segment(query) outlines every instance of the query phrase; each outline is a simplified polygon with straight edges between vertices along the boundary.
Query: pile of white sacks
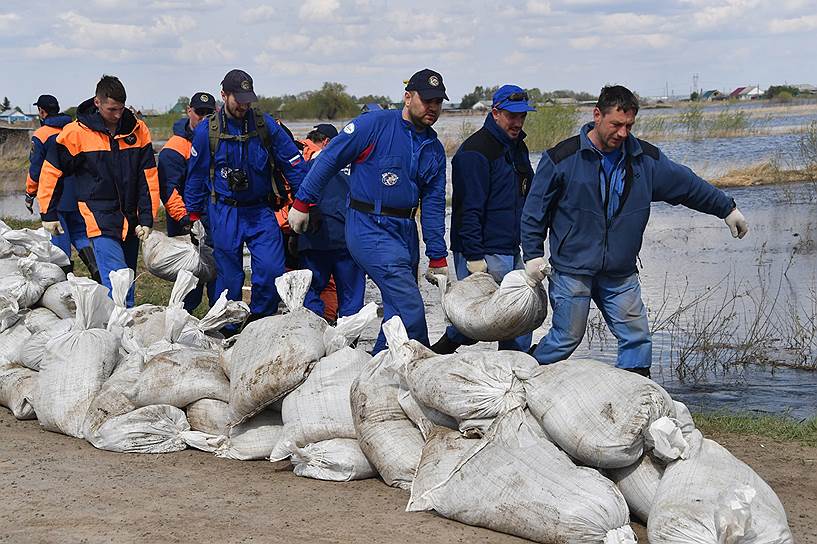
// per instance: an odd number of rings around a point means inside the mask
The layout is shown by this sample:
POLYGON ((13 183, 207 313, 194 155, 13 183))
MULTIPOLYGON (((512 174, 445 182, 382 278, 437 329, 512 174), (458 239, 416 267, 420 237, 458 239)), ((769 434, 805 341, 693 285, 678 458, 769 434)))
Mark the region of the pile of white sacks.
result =
MULTIPOLYGON (((275 283, 289 312, 252 322, 235 338, 226 342, 216 331, 226 324, 243 322, 249 308, 222 296, 203 320, 185 313, 181 301, 198 280, 188 271, 178 270, 169 306, 124 308, 124 298, 133 277, 129 269, 112 273, 113 293, 85 278, 64 277, 59 267, 24 249, 4 252, 0 236, 0 402, 19 419, 37 418, 46 429, 85 439, 98 448, 118 452, 163 453, 194 447, 231 460, 270 459, 273 468, 292 468, 298 476, 337 481, 380 477, 386 484, 411 491, 407 511, 432 510, 445 517, 542 542, 623 544, 636 542, 629 525, 631 515, 645 522, 652 543, 793 543, 782 504, 767 484, 749 467, 697 431, 687 409, 651 380, 589 360, 571 360, 541 368, 531 356, 516 352, 467 352, 441 356, 409 338, 397 316, 384 325, 390 348, 374 357, 350 346, 377 317, 374 303, 332 327, 302 306, 312 276, 307 270, 288 273, 275 283)), ((545 318, 532 302, 521 311, 528 317, 504 322, 545 318)), ((543 299, 541 291, 521 284, 526 300, 543 299)), ((483 299, 499 296, 482 290, 483 299)))

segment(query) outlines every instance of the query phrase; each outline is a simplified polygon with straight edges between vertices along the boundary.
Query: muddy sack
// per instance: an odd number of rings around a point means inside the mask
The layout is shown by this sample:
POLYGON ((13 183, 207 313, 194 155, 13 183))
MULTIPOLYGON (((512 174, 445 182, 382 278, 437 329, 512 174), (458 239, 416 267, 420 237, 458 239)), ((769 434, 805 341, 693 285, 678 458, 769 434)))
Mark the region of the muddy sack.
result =
POLYGON ((229 411, 229 403, 219 400, 207 398, 203 398, 192 403, 185 408, 187 419, 191 429, 192 430, 214 435, 222 435, 227 433, 230 412, 229 411))
POLYGON ((615 483, 625 499, 632 514, 644 523, 648 521, 649 515, 660 481, 665 469, 664 465, 655 459, 650 453, 643 455, 641 459, 634 464, 627 467, 615 469, 609 469, 605 471, 608 478, 615 483))
POLYGON ((35 256, 18 259, 16 269, 0 277, 0 294, 6 294, 16 299, 19 308, 30 308, 38 302, 48 287, 66 279, 65 274, 59 266, 50 263, 38 261, 35 256))
POLYGON ((216 457, 237 460, 252 460, 267 459, 271 451, 279 441, 283 432, 283 426, 279 409, 271 407, 248 420, 227 430, 225 434, 217 435, 194 431, 189 431, 182 434, 183 438, 190 447, 214 453, 216 457))
MULTIPOLYGON (((674 418, 676 414, 674 403, 666 391, 650 379, 590 359, 572 359, 540 367, 525 383, 527 402, 531 412, 549 436, 569 455, 583 464, 600 468, 623 468, 637 463, 647 448, 647 436, 651 426, 663 417, 674 418)), ((677 426, 668 420, 661 420, 665 423, 677 426)))
POLYGON ((133 411, 139 408, 131 401, 130 396, 141 372, 145 359, 145 352, 136 352, 128 355, 120 361, 113 373, 104 383, 91 403, 84 419, 82 428, 83 436, 87 441, 96 447, 102 443, 103 438, 99 433, 100 428, 110 419, 133 411))
MULTIPOLYGON (((185 270, 191 273, 201 281, 208 282, 214 279, 216 274, 215 262, 212 248, 203 243, 193 244, 190 236, 183 236, 169 237, 164 233, 154 229, 142 245, 142 253, 143 261, 148 271, 160 278, 169 281, 175 281, 179 272, 185 270)), ((199 242, 204 240, 204 229, 200 222, 196 222, 193 228, 199 242)))
POLYGON ((99 449, 122 453, 149 453, 153 454, 174 452, 186 449, 187 446, 181 435, 190 429, 183 410, 167 405, 151 405, 108 419, 96 431, 92 444, 99 449))
POLYGON ((36 414, 32 404, 37 386, 37 373, 18 364, 0 360, 0 405, 7 407, 17 420, 36 419, 36 414))
POLYGON ((562 542, 595 544, 626 543, 635 544, 636 540, 629 526, 629 512, 625 501, 615 485, 594 469, 576 466, 565 453, 531 429, 522 410, 516 409, 495 420, 482 439, 466 439, 454 431, 440 428, 425 445, 406 511, 434 510, 444 517, 543 543, 562 542))
POLYGON ((51 328, 62 320, 49 309, 39 307, 31 310, 24 316, 23 320, 27 329, 33 334, 51 328))
POLYGON ((362 451, 356 439, 339 438, 308 444, 302 448, 289 443, 294 475, 315 479, 342 482, 372 478, 376 477, 377 473, 371 465, 362 451))
POLYGON ((63 319, 75 317, 76 307, 72 297, 70 287, 67 281, 62 281, 49 286, 45 291, 38 305, 44 307, 52 311, 59 317, 63 319))
POLYGON ((470 338, 481 341, 509 340, 530 332, 541 326, 547 315, 547 298, 542 285, 533 288, 526 283, 524 270, 516 270, 507 274, 498 286, 490 274, 484 273, 475 273, 448 286, 447 278, 439 277, 438 286, 441 292, 442 306, 447 318, 461 333, 470 338))
POLYGON ((653 544, 789 544, 794 542, 783 506, 774 491, 749 467, 716 442, 704 438, 698 430, 689 435, 690 451, 689 458, 672 462, 667 466, 658 488, 648 521, 648 539, 653 544))
MULTIPOLYGON (((366 364, 360 375, 352 384, 350 394, 352 415, 359 446, 386 484, 393 487, 408 489, 411 485, 424 443, 423 435, 401 408, 399 399, 400 387, 400 378, 393 370, 392 354, 384 349, 366 364)), ((396 342, 408 342, 407 334, 401 322, 393 318, 383 324, 383 330, 396 342)))
POLYGON ((178 347, 156 354, 146 361, 130 395, 132 401, 138 406, 168 404, 181 409, 198 400, 206 398, 227 401, 229 396, 229 383, 221 368, 220 353, 216 351, 185 347, 178 347))

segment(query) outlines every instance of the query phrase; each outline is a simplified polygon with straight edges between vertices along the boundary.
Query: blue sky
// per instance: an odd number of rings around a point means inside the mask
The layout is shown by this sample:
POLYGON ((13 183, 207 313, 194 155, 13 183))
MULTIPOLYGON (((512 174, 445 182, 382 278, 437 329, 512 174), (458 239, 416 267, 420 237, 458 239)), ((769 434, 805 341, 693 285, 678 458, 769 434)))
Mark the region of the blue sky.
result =
POLYGON ((817 0, 626 0, 622 1, 568 0, 497 2, 465 2, 366 0, 306 0, 302 2, 236 2, 157 0, 87 0, 83 2, 4 0, 0 5, 0 52, 4 61, 0 93, 25 108, 42 92, 54 93, 66 108, 91 95, 101 73, 116 74, 125 83, 130 103, 142 108, 168 109, 178 97, 203 89, 216 94, 224 73, 237 66, 252 74, 258 94, 275 95, 317 88, 325 81, 343 82, 353 94, 379 93, 398 99, 405 80, 417 69, 430 66, 443 74, 450 98, 456 102, 476 85, 512 83, 549 90, 565 88, 595 92, 605 83, 621 83, 646 96, 663 94, 666 86, 677 94, 690 92, 695 72, 702 88, 729 89, 745 84, 817 83, 817 58, 813 50, 817 19, 817 0))

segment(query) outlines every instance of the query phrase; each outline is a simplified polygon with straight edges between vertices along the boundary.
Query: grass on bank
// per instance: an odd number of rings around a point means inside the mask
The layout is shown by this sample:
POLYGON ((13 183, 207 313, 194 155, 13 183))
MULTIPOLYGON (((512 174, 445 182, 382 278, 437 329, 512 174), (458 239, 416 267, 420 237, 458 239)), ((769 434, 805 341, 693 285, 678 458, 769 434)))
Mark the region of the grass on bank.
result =
POLYGON ((785 442, 797 442, 804 445, 813 447, 817 446, 817 418, 812 418, 800 421, 783 416, 772 415, 736 414, 720 412, 712 413, 694 413, 693 418, 696 425, 705 436, 714 433, 725 433, 746 436, 762 437, 785 442))

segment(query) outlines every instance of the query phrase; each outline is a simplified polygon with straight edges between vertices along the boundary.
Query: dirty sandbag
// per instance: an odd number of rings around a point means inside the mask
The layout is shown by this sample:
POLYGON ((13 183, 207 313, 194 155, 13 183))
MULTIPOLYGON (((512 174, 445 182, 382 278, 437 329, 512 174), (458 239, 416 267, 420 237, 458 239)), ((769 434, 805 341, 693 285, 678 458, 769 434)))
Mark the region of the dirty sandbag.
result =
POLYGON ((189 431, 190 427, 183 411, 170 405, 149 405, 109 419, 103 423, 97 431, 93 445, 99 449, 122 453, 169 453, 186 449, 187 445, 182 437, 182 433, 189 431))
POLYGON ((268 458, 270 453, 282 436, 283 428, 280 411, 276 406, 269 408, 240 424, 228 429, 226 434, 218 435, 194 431, 183 433, 183 437, 189 446, 206 451, 215 453, 216 457, 235 460, 256 460, 268 458))
POLYGON ((133 411, 138 408, 130 398, 130 394, 138 379, 145 361, 145 351, 139 351, 128 355, 120 361, 113 373, 104 383, 90 405, 83 422, 82 432, 85 439, 94 446, 102 438, 99 433, 100 428, 110 419, 133 411))
POLYGON ((63 319, 75 317, 76 307, 72 297, 70 287, 67 281, 63 281, 54 284, 48 287, 43 294, 38 306, 48 308, 58 316, 63 319))
POLYGON ((8 231, 1 236, 16 247, 25 249, 25 254, 29 253, 37 258, 37 260, 54 264, 61 267, 70 265, 70 259, 63 251, 51 242, 51 234, 47 232, 43 227, 36 230, 25 228, 8 231))
MULTIPOLYGON (((361 449, 387 485, 408 490, 411 485, 424 443, 423 435, 401 408, 399 400, 400 378, 393 370, 392 354, 387 350, 383 350, 367 363, 358 378, 353 382, 350 393, 351 408, 357 437, 361 449)), ((393 318, 383 324, 383 332, 390 343, 402 344, 409 340, 406 331, 400 319, 393 318)))
POLYGON ((180 330, 175 342, 183 345, 213 349, 222 348, 224 339, 219 330, 226 325, 236 323, 243 323, 251 313, 247 304, 242 301, 227 300, 227 292, 226 288, 201 320, 191 316, 180 330))
POLYGON ((195 401, 205 398, 227 401, 229 396, 229 383, 221 368, 220 353, 216 351, 185 347, 172 349, 156 354, 146 361, 130 396, 131 400, 138 406, 168 404, 182 409, 195 401))
POLYGON ((47 288, 55 283, 66 280, 65 274, 59 266, 50 263, 38 261, 35 256, 23 257, 17 261, 17 269, 0 277, 0 294, 7 294, 15 298, 20 308, 30 308, 38 302, 47 288))
POLYGON ((37 385, 37 373, 16 363, 4 362, 0 361, 0 405, 5 406, 10 409, 15 418, 20 420, 35 419, 36 415, 32 403, 37 385))
POLYGON ((634 464, 624 468, 610 469, 604 471, 608 478, 615 483, 625 499, 632 514, 644 523, 647 523, 650 510, 652 506, 660 481, 665 469, 664 464, 656 460, 650 453, 646 453, 634 464))
POLYGON ((705 438, 696 430, 689 435, 690 454, 687 459, 674 461, 667 466, 658 488, 648 521, 648 538, 652 544, 789 544, 794 542, 783 506, 774 491, 749 467, 716 442, 705 438))
POLYGON ((0 333, 8 329, 20 320, 21 316, 17 302, 16 297, 6 294, 0 294, 0 333))
MULTIPOLYGON (((163 339, 172 343, 177 338, 168 338, 166 333, 170 330, 179 333, 185 322, 173 322, 169 330, 166 321, 167 311, 170 307, 183 309, 183 301, 186 295, 195 288, 197 280, 189 271, 182 271, 178 275, 173 285, 167 307, 154 311, 144 312, 144 315, 136 316, 130 311, 132 322, 129 328, 133 339, 139 346, 146 348, 163 339)), ((183 315, 177 312, 171 314, 180 320, 183 315)), ((184 321, 195 319, 188 314, 184 321)))
POLYGON ((18 321, 0 333, 0 361, 16 361, 19 351, 25 344, 32 335, 26 326, 24 321, 18 321))
MULTIPOLYGON (((190 235, 170 237, 164 233, 154 229, 142 245, 142 251, 143 261, 148 271, 160 278, 169 281, 175 281, 179 272, 183 270, 190 272, 197 278, 206 283, 214 279, 216 274, 215 262, 212 248, 202 243, 193 245, 190 235)), ((196 222, 193 227, 193 233, 199 241, 204 239, 204 229, 200 222, 196 222)))
POLYGON ((40 387, 34 404, 40 424, 46 429, 81 438, 83 422, 92 401, 117 364, 119 356, 119 342, 113 334, 103 328, 109 316, 104 313, 108 299, 106 288, 87 278, 79 278, 69 274, 69 280, 77 307, 77 313, 72 329, 52 339, 46 346, 46 351, 40 366, 39 382, 40 387))
POLYGON ((63 320, 51 311, 46 308, 37 307, 28 311, 23 318, 26 328, 33 334, 53 327, 63 320))
MULTIPOLYGON (((459 424, 455 419, 447 415, 425 405, 417 400, 408 388, 404 380, 401 379, 398 395, 398 399, 400 406, 404 412, 419 429, 427 441, 436 427, 443 427, 456 430, 459 429, 459 424)), ((475 436, 468 436, 472 438, 475 436)))
POLYGON ((301 448, 290 443, 292 470, 297 476, 330 481, 349 481, 373 478, 378 475, 360 448, 357 439, 341 438, 337 438, 309 444, 301 448))
POLYGON ((16 362, 34 371, 39 371, 44 356, 45 356, 47 344, 54 338, 69 331, 73 325, 74 319, 64 319, 59 321, 49 329, 40 331, 33 334, 27 338, 20 345, 14 356, 10 358, 13 362, 16 362))
POLYGON ((205 398, 196 401, 187 406, 185 409, 188 421, 192 430, 214 435, 221 435, 226 434, 229 420, 229 403, 215 399, 205 398))
POLYGON ((268 405, 282 398, 301 384, 314 366, 325 354, 324 332, 328 325, 325 320, 303 306, 303 301, 311 283, 311 270, 295 270, 276 278, 276 289, 289 310, 286 314, 267 317, 254 321, 245 327, 232 349, 230 373, 230 387, 231 425, 235 425, 261 411, 268 405))
POLYGON ((544 289, 541 285, 534 288, 527 284, 524 270, 516 270, 506 274, 499 286, 489 273, 475 273, 448 286, 447 278, 440 276, 438 283, 442 300, 442 306, 447 318, 461 333, 470 338, 481 341, 492 341, 509 340, 530 332, 541 326, 547 315, 547 299, 544 289))
POLYGON ((571 359, 541 367, 525 383, 528 406, 547 434, 569 455, 583 464, 600 468, 622 468, 635 464, 646 450, 646 435, 651 425, 662 417, 674 418, 676 414, 673 401, 664 389, 648 378, 590 359, 571 359))
POLYGON ((423 450, 423 457, 418 468, 407 511, 434 510, 442 516, 468 524, 487 528, 543 543, 560 542, 582 543, 637 542, 629 526, 629 513, 623 497, 613 484, 594 469, 576 466, 565 453, 531 429, 522 410, 518 408, 497 418, 483 438, 476 440, 460 437, 456 431, 441 430, 433 435, 423 450))

